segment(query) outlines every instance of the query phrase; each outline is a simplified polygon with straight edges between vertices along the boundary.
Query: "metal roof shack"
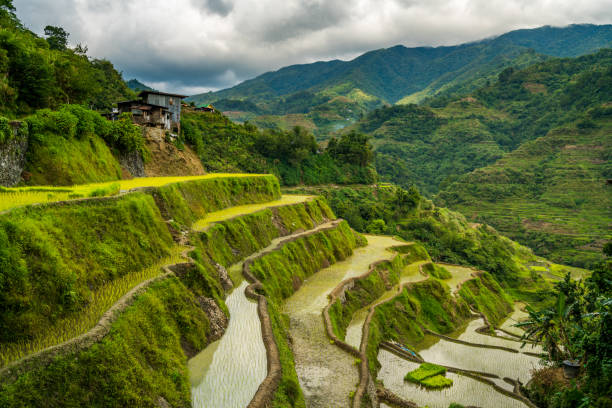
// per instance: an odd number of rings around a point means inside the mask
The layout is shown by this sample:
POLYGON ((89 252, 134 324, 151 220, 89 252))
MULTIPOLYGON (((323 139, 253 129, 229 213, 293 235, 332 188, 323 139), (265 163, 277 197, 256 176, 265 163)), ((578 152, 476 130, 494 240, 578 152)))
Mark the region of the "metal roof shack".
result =
POLYGON ((186 96, 184 95, 154 91, 143 91, 138 94, 142 101, 148 104, 159 106, 166 108, 170 114, 171 127, 177 131, 180 129, 181 102, 186 96))

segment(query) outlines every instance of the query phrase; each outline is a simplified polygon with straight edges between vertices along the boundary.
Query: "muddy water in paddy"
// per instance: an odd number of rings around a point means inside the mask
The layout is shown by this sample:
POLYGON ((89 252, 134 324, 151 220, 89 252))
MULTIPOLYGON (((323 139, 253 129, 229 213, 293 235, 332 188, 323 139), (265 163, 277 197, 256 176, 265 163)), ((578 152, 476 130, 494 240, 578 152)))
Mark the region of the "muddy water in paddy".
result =
POLYGON ((318 272, 304 282, 300 289, 285 302, 284 311, 290 318, 290 333, 293 339, 293 347, 297 373, 308 407, 343 407, 349 405, 349 393, 354 390, 358 382, 358 373, 354 357, 343 351, 328 341, 323 324, 322 312, 328 302, 327 295, 343 280, 366 273, 370 264, 383 259, 392 259, 395 254, 386 248, 402 244, 390 237, 378 236, 366 236, 369 244, 365 247, 355 249, 352 256, 318 272))
MULTIPOLYGON (((428 348, 419 351, 420 355, 428 362, 470 370, 486 372, 495 374, 502 378, 507 377, 514 379, 518 378, 524 383, 530 379, 530 373, 532 369, 541 367, 539 363, 539 358, 520 353, 515 353, 497 349, 483 348, 459 344, 444 340, 440 340, 428 348)), ((503 346, 519 349, 521 343, 510 342, 506 340, 477 333, 474 330, 482 325, 483 321, 479 319, 471 322, 468 326, 467 334, 457 336, 459 340, 472 341, 484 344, 503 346)))
POLYGON ((407 361, 381 348, 378 358, 382 366, 377 378, 383 381, 386 387, 404 399, 412 401, 421 406, 427 406, 431 408, 448 408, 449 404, 453 402, 467 406, 471 405, 486 408, 526 408, 526 405, 519 401, 499 393, 491 386, 476 380, 450 372, 445 375, 454 381, 452 387, 441 390, 428 390, 403 380, 406 373, 418 368, 419 364, 407 361))

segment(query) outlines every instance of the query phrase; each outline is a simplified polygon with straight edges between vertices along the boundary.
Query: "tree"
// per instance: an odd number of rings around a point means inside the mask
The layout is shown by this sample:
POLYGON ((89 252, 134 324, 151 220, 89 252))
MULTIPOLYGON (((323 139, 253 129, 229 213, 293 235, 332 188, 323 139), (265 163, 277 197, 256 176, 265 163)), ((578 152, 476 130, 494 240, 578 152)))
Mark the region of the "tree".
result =
POLYGON ((49 25, 47 25, 44 29, 45 36, 47 36, 47 41, 49 44, 50 49, 57 50, 65 50, 67 47, 69 33, 64 30, 63 28, 49 25))
POLYGON ((357 165, 364 167, 371 163, 373 156, 372 146, 368 142, 369 137, 363 133, 359 133, 355 131, 350 132, 341 136, 340 141, 333 138, 329 142, 327 150, 330 154, 332 156, 346 163, 357 165))
POLYGON ((0 22, 2 26, 5 22, 12 25, 15 24, 19 26, 20 25, 15 14, 15 8, 13 4, 12 5, 12 0, 0 0, 0 22))

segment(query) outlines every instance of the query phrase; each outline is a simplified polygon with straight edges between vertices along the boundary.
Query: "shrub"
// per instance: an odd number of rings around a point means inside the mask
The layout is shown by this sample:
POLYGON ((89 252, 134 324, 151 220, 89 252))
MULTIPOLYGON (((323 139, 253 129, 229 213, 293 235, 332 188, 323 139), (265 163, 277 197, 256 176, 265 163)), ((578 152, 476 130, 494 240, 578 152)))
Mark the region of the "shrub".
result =
POLYGON ((12 138, 12 131, 7 118, 1 117, 0 118, 0 143, 4 143, 12 138))

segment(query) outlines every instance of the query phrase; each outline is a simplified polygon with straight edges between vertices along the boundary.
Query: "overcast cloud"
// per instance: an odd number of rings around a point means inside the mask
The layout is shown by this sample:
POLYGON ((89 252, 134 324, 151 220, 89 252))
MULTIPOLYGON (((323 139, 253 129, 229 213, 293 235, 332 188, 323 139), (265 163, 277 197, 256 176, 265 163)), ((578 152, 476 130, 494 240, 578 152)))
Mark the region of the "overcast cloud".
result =
POLYGON ((406 46, 451 45, 485 38, 519 28, 529 28, 545 25, 561 26, 573 23, 608 24, 612 22, 612 0, 604 0, 439 0, 176 0, 172 1, 148 0, 113 1, 103 0, 14 0, 18 16, 27 27, 41 35, 46 24, 62 26, 70 33, 70 44, 82 43, 88 46, 90 56, 110 59, 128 80, 134 77, 158 89, 189 94, 225 88, 270 70, 275 70, 287 65, 339 58, 350 59, 366 51, 401 44, 406 46))

